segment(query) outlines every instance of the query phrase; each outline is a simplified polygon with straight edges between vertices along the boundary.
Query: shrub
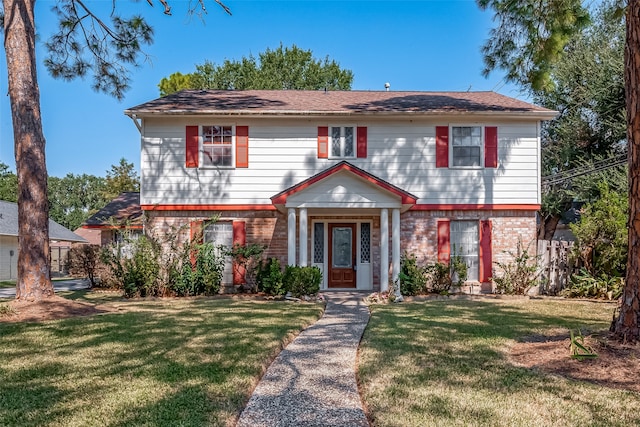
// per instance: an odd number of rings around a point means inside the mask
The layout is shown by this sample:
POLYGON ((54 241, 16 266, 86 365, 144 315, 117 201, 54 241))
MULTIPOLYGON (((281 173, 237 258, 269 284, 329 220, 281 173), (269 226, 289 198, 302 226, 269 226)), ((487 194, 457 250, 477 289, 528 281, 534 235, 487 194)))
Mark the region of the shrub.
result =
POLYGON ((276 258, 271 258, 261 263, 256 279, 258 290, 266 293, 270 295, 284 295, 287 291, 283 282, 283 275, 279 260, 276 258))
POLYGON ((572 275, 570 280, 570 285, 566 288, 562 290, 561 295, 568 297, 579 297, 605 299, 611 300, 619 298, 622 294, 624 287, 624 278, 616 276, 610 276, 604 273, 597 277, 593 276, 587 269, 582 268, 579 274, 572 275))
POLYGON ((248 285, 248 290, 255 290, 257 283, 257 275, 259 271, 262 255, 266 247, 263 245, 255 244, 241 245, 236 243, 227 253, 229 255, 234 259, 234 269, 244 270, 245 285, 248 285))
POLYGON ((101 246, 97 245, 81 244, 83 245, 74 246, 70 249, 67 255, 67 263, 71 275, 78 276, 87 277, 90 283, 91 287, 95 287, 98 283, 98 278, 97 274, 100 261, 101 246))
POLYGON ((428 290, 437 293, 448 293, 451 287, 452 283, 450 272, 450 266, 444 263, 436 262, 437 263, 430 264, 425 267, 426 277, 427 275, 428 290))
POLYGON ((220 255, 221 251, 208 242, 204 244, 185 244, 181 251, 181 258, 179 262, 176 262, 170 275, 170 288, 177 296, 213 295, 219 293, 221 287, 225 262, 224 257, 220 255))
POLYGON ((450 264, 450 271, 451 281, 454 282, 455 280, 455 285, 459 287, 463 285, 466 281, 468 277, 468 268, 466 264, 461 256, 456 254, 451 257, 450 264))
POLYGON ((298 298, 304 295, 314 295, 318 293, 322 279, 322 274, 319 268, 315 266, 309 266, 305 267, 297 266, 287 266, 283 278, 283 282, 285 289, 291 293, 291 295, 298 298))
POLYGON ((159 282, 160 258, 160 247, 154 240, 144 235, 142 235, 135 239, 124 239, 127 248, 124 252, 119 243, 106 248, 102 253, 103 260, 112 267, 115 279, 124 290, 125 297, 159 295, 163 293, 158 286, 159 282))
POLYGON ((603 183, 599 186, 600 198, 595 202, 585 205, 581 211, 581 217, 579 223, 569 225, 576 238, 573 254, 592 275, 624 276, 626 265, 628 241, 627 221, 628 199, 627 195, 610 191, 607 184, 603 183))
POLYGON ((495 283, 497 292, 503 294, 525 295, 536 283, 538 275, 537 271, 538 269, 535 261, 535 257, 529 254, 528 248, 523 248, 522 242, 518 240, 516 254, 511 251, 506 252, 513 257, 513 261, 509 263, 493 262, 502 270, 502 274, 492 277, 492 281, 495 283))
POLYGON ((402 295, 415 295, 425 293, 427 289, 427 272, 425 268, 418 265, 416 255, 405 253, 401 256, 399 277, 400 281, 400 289, 402 295))

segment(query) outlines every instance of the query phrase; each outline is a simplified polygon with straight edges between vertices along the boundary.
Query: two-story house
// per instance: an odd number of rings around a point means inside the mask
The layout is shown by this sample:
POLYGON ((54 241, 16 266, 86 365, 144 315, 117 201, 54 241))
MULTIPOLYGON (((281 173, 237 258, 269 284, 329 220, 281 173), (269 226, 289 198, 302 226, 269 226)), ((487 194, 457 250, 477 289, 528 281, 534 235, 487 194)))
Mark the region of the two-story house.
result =
MULTIPOLYGON (((149 231, 157 234, 188 223, 193 233, 201 229, 203 220, 219 213, 219 220, 205 227, 204 239, 220 244, 255 243, 267 245, 266 256, 279 258, 283 264, 316 265, 323 271, 323 289, 386 290, 399 276, 401 252, 415 253, 422 262, 448 261, 453 254, 461 255, 469 267, 469 281, 489 291, 493 261, 508 261, 505 250, 515 250, 518 241, 528 244, 536 237, 536 212, 540 206, 540 123, 554 117, 556 112, 492 92, 272 91, 210 91, 186 90, 125 110, 141 132, 141 207, 147 213, 149 231)), ((240 284, 242 278, 237 275, 226 279, 240 284)), ((186 230, 181 238, 190 238, 186 230)))

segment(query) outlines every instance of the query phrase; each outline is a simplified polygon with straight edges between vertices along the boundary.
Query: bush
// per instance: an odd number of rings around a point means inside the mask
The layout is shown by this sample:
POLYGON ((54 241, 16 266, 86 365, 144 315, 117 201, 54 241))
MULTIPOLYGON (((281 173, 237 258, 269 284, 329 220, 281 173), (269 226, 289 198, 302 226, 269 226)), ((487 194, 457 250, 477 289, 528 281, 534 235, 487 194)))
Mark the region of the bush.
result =
POLYGON ((455 285, 459 287, 463 285, 466 281, 468 277, 468 268, 462 257, 458 255, 452 255, 450 262, 450 274, 452 283, 455 278, 455 285))
POLYGON ((124 289, 125 297, 161 295, 165 293, 159 288, 160 254, 160 247, 154 240, 144 235, 134 239, 125 238, 124 242, 127 249, 123 250, 121 244, 114 244, 102 251, 103 262, 111 266, 114 277, 120 287, 124 289))
POLYGON ((593 203, 585 205, 581 211, 581 217, 579 223, 569 225, 576 238, 573 252, 573 256, 581 261, 582 265, 594 276, 604 275, 609 276, 624 276, 626 266, 628 239, 627 221, 628 201, 627 195, 610 191, 606 183, 602 183, 599 188, 601 197, 593 203))
POLYGON ((561 292, 561 295, 568 297, 579 297, 605 299, 618 299, 622 294, 624 287, 624 278, 617 276, 610 276, 604 273, 598 277, 594 277, 588 270, 582 268, 579 274, 575 274, 571 276, 571 284, 561 292))
POLYGON ((452 283, 450 272, 451 270, 449 265, 445 263, 438 262, 430 264, 425 267, 425 273, 426 271, 428 291, 437 293, 448 293, 451 287, 452 283))
POLYGON ((513 257, 512 263, 506 263, 494 262, 503 273, 491 279, 495 283, 497 292, 503 294, 525 295, 536 283, 538 274, 537 272, 538 268, 534 256, 530 255, 527 248, 523 248, 522 242, 518 241, 516 253, 510 251, 506 252, 513 257))
POLYGON ((416 256, 405 252, 401 257, 399 278, 400 280, 400 289, 402 295, 415 295, 425 293, 427 290, 427 272, 425 268, 418 265, 416 256))
POLYGON ((284 295, 287 291, 283 282, 283 275, 279 260, 276 258, 271 258, 261 263, 256 279, 258 290, 270 295, 284 295))
POLYGON ((283 278, 283 282, 285 289, 291 293, 291 295, 298 298, 304 295, 314 295, 318 293, 322 279, 322 274, 319 268, 315 266, 309 266, 305 267, 297 266, 287 266, 283 278))
POLYGON ((199 244, 185 244, 182 249, 180 262, 177 262, 170 274, 170 288, 177 296, 213 295, 219 293, 222 283, 225 261, 223 256, 219 255, 221 251, 217 249, 211 243, 199 244))
POLYGON ((67 264, 69 267, 69 273, 74 276, 88 277, 91 287, 95 287, 98 283, 98 268, 100 261, 101 246, 97 245, 82 244, 82 245, 73 246, 69 251, 67 255, 67 264))
POLYGON ((257 283, 257 275, 259 271, 262 255, 266 247, 263 245, 255 244, 241 245, 236 243, 227 253, 229 255, 234 259, 234 269, 244 270, 245 283, 247 286, 247 290, 255 290, 257 283))

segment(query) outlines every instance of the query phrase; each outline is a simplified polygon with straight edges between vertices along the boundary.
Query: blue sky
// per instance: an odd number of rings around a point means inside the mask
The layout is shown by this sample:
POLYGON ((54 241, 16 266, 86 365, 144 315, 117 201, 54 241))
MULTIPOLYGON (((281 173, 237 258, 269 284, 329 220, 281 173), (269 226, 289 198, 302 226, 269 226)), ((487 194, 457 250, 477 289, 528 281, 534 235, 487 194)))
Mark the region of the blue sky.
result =
MULTIPOLYGON (((143 14, 155 30, 154 44, 145 48, 150 60, 132 72, 132 86, 122 102, 92 90, 89 79, 69 82, 51 79, 42 64, 44 53, 43 43, 53 33, 56 22, 50 10, 55 0, 39 0, 36 4, 36 23, 39 40, 37 55, 44 132, 47 143, 47 160, 49 176, 86 173, 103 176, 110 167, 124 157, 139 169, 140 149, 139 133, 131 120, 123 114, 122 110, 159 97, 157 85, 161 78, 177 71, 189 73, 206 60, 219 64, 225 59, 239 59, 250 54, 256 56, 267 48, 277 48, 281 42, 286 46, 294 44, 303 49, 311 49, 316 58, 329 57, 354 73, 353 90, 384 90, 384 83, 389 81, 392 90, 456 91, 477 90, 494 90, 505 95, 523 98, 516 86, 504 84, 502 72, 495 72, 486 79, 480 74, 483 66, 480 49, 492 25, 492 12, 481 12, 473 0, 444 1, 430 0, 398 1, 294 1, 290 0, 270 1, 228 0, 224 3, 231 8, 233 15, 228 17, 212 0, 207 0, 208 12, 203 21, 186 15, 188 0, 168 0, 173 8, 173 16, 165 16, 158 0, 153 8, 144 1, 117 0, 120 15, 143 14)), ((0 161, 15 167, 9 97, 4 96, 0 105, 0 161)), ((0 61, 0 92, 7 95, 6 61, 0 61)), ((87 1, 90 6, 102 8, 111 4, 110 0, 87 1)))

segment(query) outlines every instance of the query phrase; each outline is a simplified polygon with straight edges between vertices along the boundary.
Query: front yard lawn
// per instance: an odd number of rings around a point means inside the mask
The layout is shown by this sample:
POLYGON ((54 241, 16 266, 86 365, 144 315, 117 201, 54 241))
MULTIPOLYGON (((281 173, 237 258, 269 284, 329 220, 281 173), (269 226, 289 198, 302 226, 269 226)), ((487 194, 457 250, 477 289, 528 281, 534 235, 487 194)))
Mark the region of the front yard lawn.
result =
POLYGON ((16 283, 15 280, 13 281, 0 281, 0 288, 14 288, 16 287, 16 283))
POLYGON ((576 381, 517 366, 509 360, 509 350, 520 338, 537 334, 548 335, 568 334, 569 328, 596 331, 608 329, 615 304, 550 300, 454 300, 372 306, 372 316, 360 346, 358 377, 367 411, 375 426, 575 426, 579 425, 616 426, 640 425, 640 393, 576 381))
POLYGON ((266 366, 281 348, 283 342, 319 317, 322 311, 321 305, 277 302, 241 301, 229 299, 152 300, 109 302, 120 312, 39 323, 0 323, 0 426, 12 426, 167 425, 232 425, 266 366))

